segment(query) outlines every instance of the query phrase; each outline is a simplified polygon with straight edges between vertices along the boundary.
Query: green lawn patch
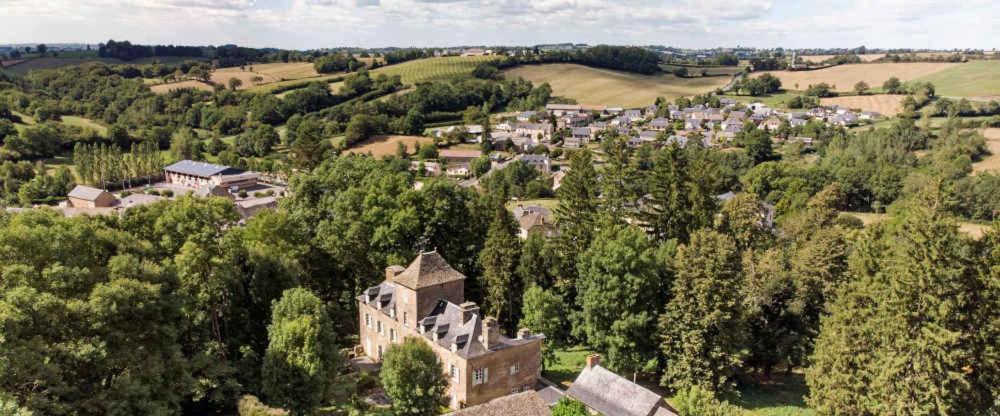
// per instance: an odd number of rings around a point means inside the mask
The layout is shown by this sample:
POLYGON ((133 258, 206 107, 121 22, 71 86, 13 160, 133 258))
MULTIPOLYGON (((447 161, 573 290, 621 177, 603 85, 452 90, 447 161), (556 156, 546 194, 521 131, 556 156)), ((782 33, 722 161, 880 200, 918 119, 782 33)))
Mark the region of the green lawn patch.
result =
POLYGON ((974 61, 961 64, 918 79, 917 81, 931 82, 935 87, 937 96, 957 97, 997 98, 1000 94, 1000 61, 990 60, 974 61))
POLYGON ((556 363, 546 364, 543 373, 543 377, 559 385, 564 389, 568 387, 575 379, 586 363, 586 357, 594 352, 582 346, 577 346, 555 350, 556 363))
POLYGON ((808 387, 805 382, 803 374, 794 374, 788 375, 775 376, 773 380, 766 382, 758 382, 741 387, 739 396, 725 397, 729 402, 746 410, 750 415, 763 416, 810 416, 815 415, 815 411, 807 407, 805 403, 805 398, 808 393, 808 387))

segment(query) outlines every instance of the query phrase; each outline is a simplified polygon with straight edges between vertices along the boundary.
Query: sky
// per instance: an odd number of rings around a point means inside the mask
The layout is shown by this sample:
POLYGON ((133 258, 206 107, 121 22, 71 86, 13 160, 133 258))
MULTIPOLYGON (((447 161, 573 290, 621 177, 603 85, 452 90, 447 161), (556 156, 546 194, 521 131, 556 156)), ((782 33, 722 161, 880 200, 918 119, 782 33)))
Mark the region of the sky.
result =
POLYGON ((941 49, 964 48, 994 49, 1000 41, 1000 3, 989 0, 843 0, 839 1, 787 0, 297 0, 0 0, 0 43, 97 43, 112 39, 147 44, 215 45, 232 43, 244 46, 307 49, 344 46, 377 47, 395 46, 528 45, 565 42, 595 44, 660 45, 687 48, 733 47, 738 46, 802 48, 818 47, 921 48, 941 49))

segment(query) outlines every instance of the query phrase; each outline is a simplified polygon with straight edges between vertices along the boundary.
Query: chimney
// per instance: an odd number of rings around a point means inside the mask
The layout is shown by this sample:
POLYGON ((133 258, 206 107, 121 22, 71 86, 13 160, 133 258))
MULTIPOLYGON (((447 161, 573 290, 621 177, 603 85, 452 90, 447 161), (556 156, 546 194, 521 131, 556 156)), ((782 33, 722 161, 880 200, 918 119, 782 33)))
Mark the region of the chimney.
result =
POLYGON ((463 303, 459 306, 462 316, 462 324, 467 323, 471 319, 473 315, 477 315, 479 312, 479 307, 474 302, 468 301, 463 303))
POLYGON ((586 368, 591 368, 600 364, 600 355, 596 354, 591 354, 586 357, 586 368))
POLYGON ((499 341, 499 329, 497 321, 494 317, 486 317, 483 321, 482 333, 484 348, 489 349, 496 345, 499 341))
POLYGON ((386 282, 393 282, 395 277, 405 269, 401 266, 397 265, 392 265, 385 268, 385 278, 386 282))
POLYGON ((531 335, 530 329, 526 328, 522 328, 518 330, 517 335, 517 339, 521 339, 521 340, 529 338, 531 335))

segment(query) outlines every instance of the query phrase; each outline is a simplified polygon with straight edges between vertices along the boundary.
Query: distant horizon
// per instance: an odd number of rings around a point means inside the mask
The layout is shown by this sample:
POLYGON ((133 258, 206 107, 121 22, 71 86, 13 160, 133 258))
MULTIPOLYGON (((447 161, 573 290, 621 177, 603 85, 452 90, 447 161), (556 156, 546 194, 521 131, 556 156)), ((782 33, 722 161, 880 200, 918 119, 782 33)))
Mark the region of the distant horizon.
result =
POLYGON ((852 48, 863 45, 880 49, 974 49, 993 50, 1000 35, 1000 7, 986 0, 850 0, 832 7, 824 2, 781 0, 625 0, 613 4, 597 0, 126 0, 56 0, 40 3, 29 0, 1 0, 0 15, 6 16, 5 42, 15 44, 48 43, 99 43, 114 38, 142 44, 208 45, 235 44, 248 47, 304 50, 341 47, 375 48, 396 47, 451 47, 469 45, 524 45, 571 43, 629 45, 661 45, 687 49, 707 49, 720 47, 777 48, 852 48))
POLYGON ((284 48, 273 46, 250 45, 232 42, 208 43, 201 44, 172 42, 143 42, 125 38, 119 39, 110 38, 99 42, 79 41, 58 41, 6 42, 0 41, 0 47, 15 47, 36 46, 43 43, 48 46, 75 45, 98 46, 112 40, 119 42, 127 41, 135 45, 164 45, 206 47, 229 45, 259 49, 295 50, 301 51, 331 49, 356 49, 373 50, 394 48, 401 49, 443 49, 485 47, 506 47, 510 48, 523 47, 528 48, 538 46, 570 44, 592 46, 602 45, 636 47, 659 47, 689 50, 740 49, 774 50, 780 48, 786 50, 816 49, 821 50, 847 50, 864 47, 868 50, 900 50, 904 49, 916 51, 949 52, 957 52, 967 50, 998 51, 994 48, 955 47, 951 48, 937 48, 908 46, 888 47, 879 47, 867 45, 817 47, 757 46, 742 45, 732 46, 686 47, 667 44, 645 43, 633 44, 571 42, 549 42, 533 44, 482 44, 472 43, 444 45, 410 46, 393 45, 371 46, 344 45, 324 46, 313 48, 284 48))

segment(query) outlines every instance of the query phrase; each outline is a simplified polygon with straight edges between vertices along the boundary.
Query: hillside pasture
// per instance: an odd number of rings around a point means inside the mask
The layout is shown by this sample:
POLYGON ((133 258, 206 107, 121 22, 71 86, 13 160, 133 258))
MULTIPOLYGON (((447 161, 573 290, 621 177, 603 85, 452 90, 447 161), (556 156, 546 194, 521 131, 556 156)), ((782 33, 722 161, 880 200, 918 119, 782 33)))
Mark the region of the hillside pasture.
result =
POLYGON ((903 108, 902 103, 904 95, 894 95, 880 94, 878 95, 848 96, 825 98, 821 98, 821 106, 836 105, 853 109, 860 109, 864 111, 873 111, 878 112, 885 116, 893 116, 901 112, 903 108))
MULTIPOLYGON (((420 59, 403 62, 398 64, 381 67, 370 71, 370 75, 374 77, 380 74, 390 76, 399 75, 404 84, 411 85, 419 83, 471 77, 472 71, 481 63, 498 59, 498 56, 449 56, 420 59)), ((330 83, 331 92, 337 93, 343 84, 342 82, 330 83)))
POLYGON ((311 62, 290 62, 288 63, 274 63, 247 65, 243 67, 231 67, 218 69, 211 73, 211 82, 227 86, 230 79, 235 78, 242 81, 241 89, 245 89, 260 85, 289 80, 296 80, 319 76, 311 62), (263 79, 255 85, 252 81, 254 76, 259 76, 263 79))
POLYGON ((91 119, 75 116, 62 116, 61 119, 62 123, 82 128, 86 130, 91 130, 103 137, 108 137, 108 127, 91 119))
POLYGON ((210 92, 214 90, 211 84, 196 80, 185 80, 176 82, 154 85, 150 87, 151 91, 158 94, 164 94, 174 90, 191 88, 210 92))
MULTIPOLYGON (((800 55, 799 57, 804 61, 810 63, 819 63, 835 57, 839 55, 800 55)), ((881 58, 885 56, 885 54, 866 54, 862 55, 857 55, 861 58, 862 62, 871 62, 881 58)))
POLYGON ((956 65, 945 70, 924 76, 918 80, 930 82, 935 86, 937 95, 948 97, 965 97, 980 100, 1000 99, 1000 61, 992 60, 988 61, 973 61, 956 65))
POLYGON ((879 88, 888 79, 894 76, 903 81, 914 80, 964 64, 950 63, 936 63, 919 62, 915 63, 887 63, 865 64, 842 65, 811 71, 768 71, 762 72, 756 76, 769 73, 779 78, 783 88, 791 90, 804 90, 810 85, 825 83, 829 84, 835 91, 844 92, 851 91, 857 82, 863 81, 873 88, 879 88))
POLYGON ((577 103, 629 107, 638 107, 652 104, 658 96, 670 99, 704 93, 722 87, 729 81, 730 77, 714 77, 680 78, 670 74, 646 75, 596 68, 575 64, 545 64, 541 65, 526 65, 503 71, 507 77, 522 77, 538 85, 547 81, 554 91, 554 95, 574 99, 577 103))
POLYGON ((981 134, 985 137, 987 147, 991 155, 986 156, 980 161, 973 163, 973 174, 988 171, 1000 174, 1000 128, 990 128, 981 130, 981 134))
POLYGON ((374 158, 379 158, 383 156, 395 154, 399 143, 403 143, 407 148, 407 152, 412 153, 416 151, 416 146, 434 142, 430 137, 417 136, 395 135, 384 135, 382 136, 375 136, 355 144, 345 151, 346 153, 357 154, 371 154, 374 158))

